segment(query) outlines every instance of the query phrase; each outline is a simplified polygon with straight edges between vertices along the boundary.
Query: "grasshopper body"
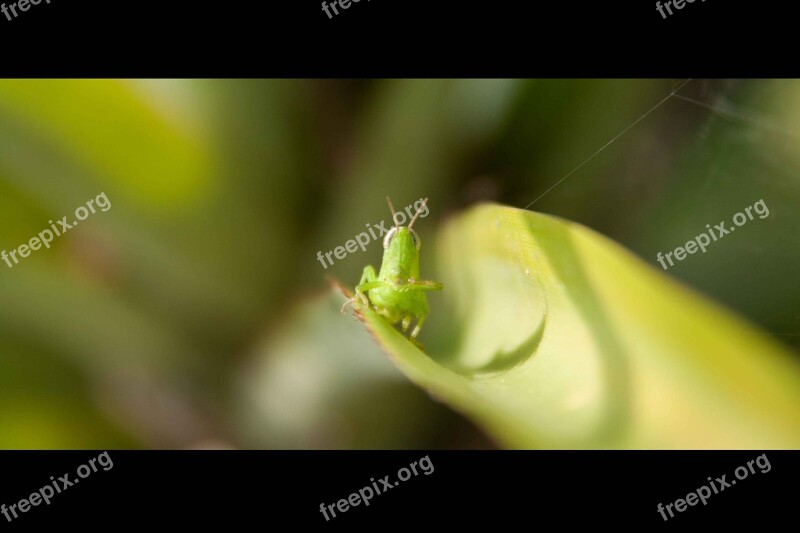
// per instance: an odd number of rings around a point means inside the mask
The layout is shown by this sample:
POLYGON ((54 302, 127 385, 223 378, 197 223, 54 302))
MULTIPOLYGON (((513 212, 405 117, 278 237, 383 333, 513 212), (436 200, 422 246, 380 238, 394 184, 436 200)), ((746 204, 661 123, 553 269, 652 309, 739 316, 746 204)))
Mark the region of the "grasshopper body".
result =
MULTIPOLYGON (((415 341, 428 314, 427 291, 441 290, 443 286, 439 283, 420 279, 419 256, 421 241, 412 227, 421 212, 419 208, 407 227, 395 225, 384 237, 384 252, 380 272, 376 274, 375 269, 370 265, 365 267, 354 297, 343 305, 342 312, 349 303, 358 302, 370 306, 393 325, 400 324, 403 332, 407 332, 412 322, 417 321, 410 335, 410 340, 415 341)), ((395 214, 391 201, 386 197, 395 222, 395 214)), ((422 207, 427 203, 427 197, 423 202, 422 207)))

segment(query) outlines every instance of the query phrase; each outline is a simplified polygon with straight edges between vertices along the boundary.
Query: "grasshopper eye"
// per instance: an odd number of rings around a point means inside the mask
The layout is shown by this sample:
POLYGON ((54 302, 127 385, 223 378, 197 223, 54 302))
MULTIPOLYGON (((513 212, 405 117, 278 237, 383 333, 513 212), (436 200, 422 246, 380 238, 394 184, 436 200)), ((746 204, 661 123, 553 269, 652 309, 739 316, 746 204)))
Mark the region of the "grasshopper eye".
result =
POLYGON ((392 238, 393 238, 397 231, 397 227, 393 227, 386 235, 384 239, 383 245, 384 249, 388 249, 390 243, 392 238))
POLYGON ((418 236, 414 230, 409 229, 410 233, 411 233, 412 239, 417 250, 419 251, 421 246, 421 240, 418 236))

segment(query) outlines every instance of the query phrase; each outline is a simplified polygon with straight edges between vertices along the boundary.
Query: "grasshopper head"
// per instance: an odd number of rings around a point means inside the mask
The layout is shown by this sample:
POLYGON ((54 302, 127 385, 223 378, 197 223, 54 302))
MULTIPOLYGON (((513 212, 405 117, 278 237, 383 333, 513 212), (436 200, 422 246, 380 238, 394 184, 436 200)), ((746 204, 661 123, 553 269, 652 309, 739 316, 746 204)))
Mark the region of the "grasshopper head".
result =
POLYGON ((400 227, 393 227, 387 234, 384 239, 384 249, 388 251, 391 248, 398 252, 403 251, 410 254, 414 251, 419 251, 421 246, 421 241, 415 230, 402 226, 400 227))
POLYGON ((415 231, 402 226, 392 228, 384 239, 384 253, 382 267, 382 273, 388 277, 404 280, 410 278, 415 278, 419 276, 419 250, 421 242, 415 231))
MULTIPOLYGON (((415 278, 419 277, 419 252, 421 245, 421 240, 412 228, 427 200, 427 197, 420 208, 414 216, 407 227, 395 225, 386 235, 384 239, 384 254, 382 268, 382 273, 389 277, 402 279, 415 278)), ((394 211, 391 201, 387 198, 394 220, 396 220, 394 211)))

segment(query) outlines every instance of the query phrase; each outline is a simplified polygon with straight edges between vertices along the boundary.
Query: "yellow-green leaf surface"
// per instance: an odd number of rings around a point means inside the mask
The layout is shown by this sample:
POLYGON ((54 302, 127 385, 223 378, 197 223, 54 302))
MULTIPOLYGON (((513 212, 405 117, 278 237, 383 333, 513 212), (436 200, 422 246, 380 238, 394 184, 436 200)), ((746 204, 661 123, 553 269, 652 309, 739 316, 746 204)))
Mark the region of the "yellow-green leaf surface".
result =
POLYGON ((546 215, 494 205, 475 207, 447 224, 434 247, 423 248, 423 275, 433 252, 439 261, 438 280, 445 284, 445 291, 431 296, 432 314, 423 334, 427 355, 371 310, 364 310, 364 321, 393 361, 411 380, 479 424, 502 445, 514 448, 791 448, 800 447, 800 366, 796 357, 749 324, 677 282, 608 239, 583 226, 546 215))
MULTIPOLYGON (((0 84, 0 121, 15 131, 15 138, 35 139, 40 147, 48 147, 55 153, 65 154, 82 174, 91 170, 99 181, 114 184, 134 197, 146 200, 149 205, 173 206, 177 202, 189 202, 208 189, 210 180, 209 169, 214 164, 211 140, 202 122, 191 113, 183 111, 180 98, 185 96, 178 83, 165 81, 143 82, 128 80, 2 80, 0 84), (170 89, 178 93, 178 97, 170 95, 170 89)), ((35 166, 29 163, 24 168, 35 166)))

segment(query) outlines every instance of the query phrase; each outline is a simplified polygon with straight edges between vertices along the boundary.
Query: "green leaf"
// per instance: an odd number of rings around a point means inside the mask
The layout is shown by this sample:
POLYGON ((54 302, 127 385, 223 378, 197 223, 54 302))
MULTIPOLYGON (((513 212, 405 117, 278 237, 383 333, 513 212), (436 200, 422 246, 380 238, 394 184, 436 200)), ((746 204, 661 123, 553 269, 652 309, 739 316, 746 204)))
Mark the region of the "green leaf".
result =
POLYGON ((378 342, 410 380, 472 419, 505 446, 524 448, 795 448, 800 446, 800 367, 797 358, 754 327, 660 272, 608 239, 583 226, 546 215, 495 205, 478 206, 449 222, 436 245, 440 270, 436 279, 446 286, 442 294, 430 296, 432 311, 424 332, 428 355, 422 352, 374 312, 367 309, 362 317, 378 342))
POLYGON ((297 449, 414 449, 443 446, 437 438, 441 433, 441 428, 458 420, 450 410, 442 406, 433 409, 427 396, 412 384, 386 359, 358 321, 340 314, 341 303, 333 291, 300 299, 288 310, 279 327, 271 331, 257 344, 248 364, 240 371, 237 382, 236 420, 249 441, 262 448, 297 449))
MULTIPOLYGON (((0 84, 0 116, 5 124, 0 130, 10 128, 14 133, 12 146, 34 138, 49 158, 58 154, 82 173, 92 172, 96 180, 103 184, 112 184, 150 206, 158 204, 168 209, 179 203, 191 204, 197 198, 209 193, 214 152, 208 130, 194 114, 182 112, 181 93, 175 98, 169 98, 169 84, 162 82, 135 82, 128 80, 2 80, 0 84)), ((34 166, 29 155, 16 165, 24 166, 26 173, 34 166)), ((20 155, 12 152, 9 156, 20 160, 20 155)))

